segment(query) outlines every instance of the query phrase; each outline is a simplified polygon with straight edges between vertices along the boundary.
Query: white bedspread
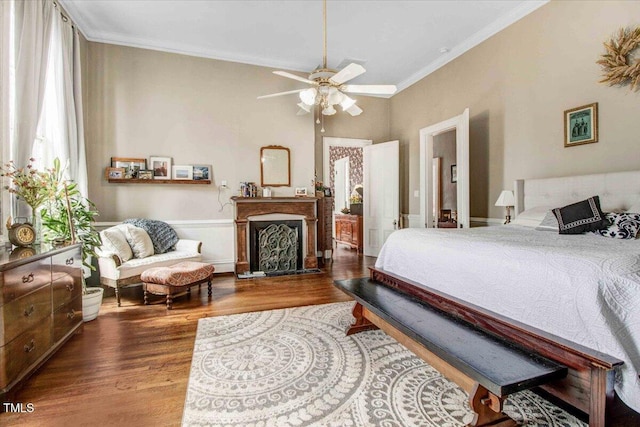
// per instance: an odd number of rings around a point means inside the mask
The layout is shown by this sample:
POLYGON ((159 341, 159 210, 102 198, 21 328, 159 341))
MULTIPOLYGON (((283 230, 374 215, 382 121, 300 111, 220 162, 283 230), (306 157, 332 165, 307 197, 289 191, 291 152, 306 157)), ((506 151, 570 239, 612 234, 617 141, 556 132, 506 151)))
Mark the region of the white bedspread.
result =
POLYGON ((462 229, 407 229, 394 232, 388 239, 377 258, 376 267, 412 280, 500 314, 618 358, 625 362, 616 378, 615 388, 622 400, 635 410, 640 412, 640 296, 640 240, 622 240, 590 235, 562 235, 547 231, 537 231, 531 228, 509 225, 509 226, 462 229))

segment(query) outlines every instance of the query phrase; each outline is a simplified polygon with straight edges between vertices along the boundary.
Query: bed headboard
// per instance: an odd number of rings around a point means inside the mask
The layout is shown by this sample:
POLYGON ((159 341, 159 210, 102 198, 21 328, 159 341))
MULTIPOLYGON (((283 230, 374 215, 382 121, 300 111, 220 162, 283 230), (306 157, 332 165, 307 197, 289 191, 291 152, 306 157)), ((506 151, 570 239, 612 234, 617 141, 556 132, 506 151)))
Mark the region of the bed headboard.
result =
POLYGON ((601 207, 604 212, 627 209, 640 200, 640 171, 631 171, 629 172, 620 172, 553 178, 518 180, 514 181, 515 199, 515 211, 516 215, 526 209, 538 206, 559 207, 572 203, 580 201, 592 196, 599 195, 601 207))

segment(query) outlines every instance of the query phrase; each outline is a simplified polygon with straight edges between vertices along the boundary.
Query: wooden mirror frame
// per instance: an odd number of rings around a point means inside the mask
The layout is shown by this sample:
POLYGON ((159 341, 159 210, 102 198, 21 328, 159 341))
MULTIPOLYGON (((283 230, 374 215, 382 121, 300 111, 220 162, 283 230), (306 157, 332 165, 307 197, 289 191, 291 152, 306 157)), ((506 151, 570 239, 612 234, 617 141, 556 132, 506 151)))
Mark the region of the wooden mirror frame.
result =
POLYGON ((286 147, 274 145, 261 147, 260 153, 261 175, 261 187, 269 187, 290 186, 290 150, 286 147))

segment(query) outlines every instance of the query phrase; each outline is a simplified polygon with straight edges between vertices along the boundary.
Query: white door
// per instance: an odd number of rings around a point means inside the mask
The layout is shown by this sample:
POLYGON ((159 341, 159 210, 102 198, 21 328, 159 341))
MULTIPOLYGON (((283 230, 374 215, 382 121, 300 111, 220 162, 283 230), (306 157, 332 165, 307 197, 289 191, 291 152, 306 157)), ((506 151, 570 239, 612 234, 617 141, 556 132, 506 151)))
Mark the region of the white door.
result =
POLYGON ((364 165, 363 169, 364 187, 363 201, 364 255, 369 256, 378 256, 379 251, 389 235, 399 227, 399 141, 392 141, 364 147, 364 165))
POLYGON ((342 209, 349 206, 348 202, 349 194, 349 182, 350 178, 349 171, 349 156, 335 161, 334 166, 334 192, 335 190, 334 199, 334 213, 340 214, 342 209))

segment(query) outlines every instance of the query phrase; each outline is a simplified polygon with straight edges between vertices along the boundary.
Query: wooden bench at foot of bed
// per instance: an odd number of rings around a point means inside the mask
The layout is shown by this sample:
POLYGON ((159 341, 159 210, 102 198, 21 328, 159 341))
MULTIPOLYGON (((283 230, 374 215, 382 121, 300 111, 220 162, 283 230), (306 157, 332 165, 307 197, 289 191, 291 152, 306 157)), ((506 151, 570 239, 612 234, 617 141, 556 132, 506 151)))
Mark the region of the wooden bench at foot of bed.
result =
POLYGON ((523 350, 503 340, 490 335, 467 322, 455 318, 394 289, 370 284, 367 278, 336 281, 335 285, 358 301, 353 311, 357 321, 346 333, 350 334, 378 327, 414 352, 442 374, 470 394, 469 403, 475 414, 470 426, 516 426, 515 422, 502 412, 503 402, 509 394, 529 389, 566 376, 567 368, 550 360, 523 350))
MULTIPOLYGON (((609 425, 611 417, 609 412, 614 403, 614 384, 615 368, 625 363, 614 357, 567 340, 508 318, 420 284, 385 271, 370 267, 371 279, 361 279, 368 287, 385 289, 392 288, 421 302, 468 323, 495 337, 499 337, 530 352, 534 353, 568 367, 568 373, 565 378, 554 380, 539 387, 544 391, 589 415, 589 427, 601 427, 609 425)), ((365 319, 359 323, 367 323, 365 319)))

